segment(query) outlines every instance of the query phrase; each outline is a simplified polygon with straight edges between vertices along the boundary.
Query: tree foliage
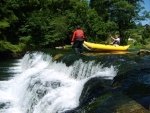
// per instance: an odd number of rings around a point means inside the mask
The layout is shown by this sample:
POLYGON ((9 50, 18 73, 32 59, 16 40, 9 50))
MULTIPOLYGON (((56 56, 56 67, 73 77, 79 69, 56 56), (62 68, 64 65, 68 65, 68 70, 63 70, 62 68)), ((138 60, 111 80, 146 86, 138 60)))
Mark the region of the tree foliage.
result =
POLYGON ((149 16, 147 12, 142 16, 139 15, 140 11, 144 8, 139 4, 143 3, 143 0, 91 0, 91 2, 90 6, 95 9, 102 18, 104 22, 105 22, 109 21, 114 22, 118 25, 113 29, 117 32, 118 32, 121 38, 121 44, 127 44, 127 41, 131 34, 131 30, 136 28, 136 24, 135 22, 138 20, 143 20, 141 19, 148 17, 149 19, 149 16))
POLYGON ((148 43, 147 40, 150 39, 150 25, 145 25, 144 29, 142 33, 142 37, 143 43, 141 44, 145 44, 148 43))
MULTIPOLYGON (((144 10, 141 16, 139 13, 143 8, 140 3, 144 0, 91 0, 89 4, 87 0, 1 0, 0 5, 0 40, 2 41, 9 42, 5 45, 12 44, 25 44, 27 48, 38 48, 53 47, 66 44, 70 44, 71 37, 74 30, 75 30, 75 26, 80 25, 85 32, 86 37, 88 41, 97 42, 101 42, 108 41, 110 35, 114 35, 116 33, 120 34, 121 40, 121 45, 127 44, 128 38, 132 36, 138 27, 136 23, 140 20, 150 17, 149 13, 144 10)), ((149 30, 142 27, 141 34, 144 39, 149 38, 149 33, 148 35, 149 30)))

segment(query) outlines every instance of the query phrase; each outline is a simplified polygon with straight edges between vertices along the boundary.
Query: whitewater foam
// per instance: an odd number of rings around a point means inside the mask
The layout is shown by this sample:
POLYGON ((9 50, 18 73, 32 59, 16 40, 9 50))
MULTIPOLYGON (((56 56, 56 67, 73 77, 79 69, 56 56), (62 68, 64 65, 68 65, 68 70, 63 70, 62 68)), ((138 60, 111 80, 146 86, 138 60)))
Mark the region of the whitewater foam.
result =
POLYGON ((0 82, 0 103, 5 103, 3 104, 10 103, 4 107, 0 108, 0 113, 55 113, 61 113, 67 110, 73 109, 79 105, 79 98, 80 96, 85 83, 90 79, 93 77, 104 77, 107 79, 112 79, 116 74, 116 72, 113 66, 109 68, 102 68, 102 64, 96 64, 94 61, 84 62, 81 60, 76 61, 73 65, 67 67, 64 63, 52 61, 52 57, 49 55, 45 54, 41 52, 34 52, 32 53, 27 53, 22 59, 19 66, 18 64, 17 66, 13 68, 20 69, 19 73, 11 79, 7 81, 0 82))

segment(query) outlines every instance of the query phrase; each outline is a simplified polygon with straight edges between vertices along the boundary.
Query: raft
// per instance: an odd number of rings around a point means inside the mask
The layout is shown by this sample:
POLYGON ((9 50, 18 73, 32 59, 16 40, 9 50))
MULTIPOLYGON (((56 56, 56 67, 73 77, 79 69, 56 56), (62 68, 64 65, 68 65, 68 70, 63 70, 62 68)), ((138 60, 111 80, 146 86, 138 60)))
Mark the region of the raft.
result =
POLYGON ((100 44, 88 42, 84 41, 83 45, 86 49, 91 50, 95 50, 108 51, 124 51, 128 50, 128 49, 130 45, 122 46, 114 45, 100 44))

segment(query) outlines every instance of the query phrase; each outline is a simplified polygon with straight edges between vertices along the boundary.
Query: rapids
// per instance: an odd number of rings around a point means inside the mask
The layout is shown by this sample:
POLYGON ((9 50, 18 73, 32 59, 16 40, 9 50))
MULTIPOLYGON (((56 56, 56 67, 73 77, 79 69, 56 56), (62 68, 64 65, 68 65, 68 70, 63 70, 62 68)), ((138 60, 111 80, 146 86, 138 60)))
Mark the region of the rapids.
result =
POLYGON ((112 80, 116 75, 117 71, 114 66, 105 67, 100 63, 95 63, 92 59, 91 61, 83 62, 82 59, 77 60, 71 65, 67 66, 65 63, 61 62, 54 61, 51 55, 41 52, 35 52, 29 53, 29 52, 25 54, 23 58, 19 59, 18 62, 9 68, 9 71, 14 72, 11 77, 6 80, 0 81, 0 113, 61 113, 75 108, 79 106, 79 99, 83 89, 86 82, 93 78, 98 77, 103 77, 104 79, 108 79, 112 80))

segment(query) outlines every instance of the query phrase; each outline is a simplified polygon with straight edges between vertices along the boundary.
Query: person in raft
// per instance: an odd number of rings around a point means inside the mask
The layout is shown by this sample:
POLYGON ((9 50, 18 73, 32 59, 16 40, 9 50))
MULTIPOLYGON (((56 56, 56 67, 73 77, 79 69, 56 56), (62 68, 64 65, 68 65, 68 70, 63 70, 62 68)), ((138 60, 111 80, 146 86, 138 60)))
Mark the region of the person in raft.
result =
POLYGON ((118 35, 115 35, 114 39, 111 35, 111 37, 113 40, 113 42, 109 44, 114 45, 120 45, 120 37, 119 39, 118 35))
POLYGON ((83 43, 85 39, 84 31, 80 29, 80 25, 78 25, 72 36, 71 43, 72 45, 73 43, 73 48, 75 52, 75 54, 83 54, 83 43))

